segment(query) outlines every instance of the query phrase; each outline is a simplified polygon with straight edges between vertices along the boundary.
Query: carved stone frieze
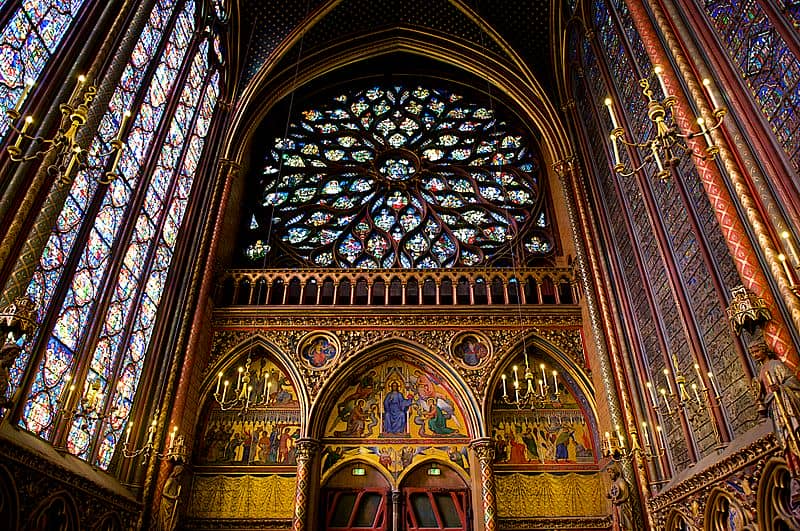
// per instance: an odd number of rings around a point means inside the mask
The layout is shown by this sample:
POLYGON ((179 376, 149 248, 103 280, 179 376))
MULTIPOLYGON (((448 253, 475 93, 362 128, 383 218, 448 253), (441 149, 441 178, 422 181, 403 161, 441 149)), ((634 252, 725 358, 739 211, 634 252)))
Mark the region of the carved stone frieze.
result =
POLYGON ((0 440, 0 460, 14 479, 17 491, 18 510, 22 527, 26 528, 34 524, 33 519, 37 519, 36 509, 50 497, 65 496, 74 504, 79 520, 79 526, 83 529, 96 529, 111 512, 128 528, 132 529, 138 517, 141 506, 132 496, 124 496, 107 489, 91 479, 59 465, 41 454, 30 451, 8 440, 0 440))
POLYGON ((756 497, 764 466, 770 458, 781 455, 781 451, 773 434, 769 433, 729 455, 721 458, 706 468, 671 486, 649 500, 649 504, 656 523, 662 529, 666 524, 671 514, 676 511, 690 524, 701 530, 705 525, 704 519, 707 512, 707 504, 712 502, 717 496, 722 495, 738 506, 742 523, 746 529, 754 529, 757 503, 756 497))
POLYGON ((204 519, 192 518, 181 524, 183 529, 188 531, 199 530, 240 530, 249 529, 262 531, 265 530, 287 530, 292 528, 292 519, 244 519, 240 518, 222 519, 217 518, 209 519, 204 519))

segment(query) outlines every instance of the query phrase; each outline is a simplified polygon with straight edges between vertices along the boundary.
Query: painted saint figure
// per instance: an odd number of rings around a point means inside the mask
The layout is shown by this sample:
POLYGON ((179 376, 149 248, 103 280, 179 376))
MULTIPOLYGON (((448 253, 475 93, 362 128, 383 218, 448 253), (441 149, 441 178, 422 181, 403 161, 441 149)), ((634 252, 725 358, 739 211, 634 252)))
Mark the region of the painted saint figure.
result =
POLYGON ((413 396, 404 397, 398 388, 397 382, 391 383, 391 389, 384 399, 383 434, 398 435, 407 435, 407 413, 409 408, 413 401, 413 396))

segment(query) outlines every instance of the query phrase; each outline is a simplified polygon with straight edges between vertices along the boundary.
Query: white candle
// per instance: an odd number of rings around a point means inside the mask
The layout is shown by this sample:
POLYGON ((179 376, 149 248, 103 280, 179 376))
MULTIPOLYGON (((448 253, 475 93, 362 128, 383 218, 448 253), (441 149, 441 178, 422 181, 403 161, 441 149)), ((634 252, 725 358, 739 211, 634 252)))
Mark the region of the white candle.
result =
POLYGON ((710 79, 704 78, 702 82, 709 96, 709 98, 712 104, 713 110, 719 109, 720 107, 712 89, 710 79))
POLYGON ((660 65, 656 65, 654 68, 655 73, 662 91, 663 95, 665 99, 669 97, 668 91, 665 82, 663 75, 663 69, 660 65))
POLYGON ((666 389, 662 388, 661 387, 660 392, 661 394, 668 413, 671 414, 672 412, 666 393, 666 389))
POLYGON ((719 398, 720 397, 720 393, 716 380, 715 380, 712 372, 708 372, 708 377, 711 384, 711 386, 715 394, 715 397, 719 398))
POLYGON ((16 114, 18 116, 24 102, 27 98, 34 83, 29 80, 24 83, 22 92, 21 92, 20 96, 17 100, 13 110, 16 114))
POLYGON ((236 390, 237 394, 241 388, 241 386, 242 374, 244 370, 242 366, 238 367, 238 378, 236 390))
POLYGON ((611 443, 610 434, 607 430, 605 433, 605 437, 607 446, 610 450, 611 447, 611 443))
POLYGON ((73 104, 78 96, 79 96, 86 79, 84 75, 78 75, 78 81, 72 94, 69 99, 69 104, 73 104))
POLYGON ((540 379, 538 380, 539 390, 539 394, 542 396, 544 396, 545 392, 544 391, 544 385, 542 380, 540 379))
POLYGON ((697 123, 704 138, 708 147, 712 147, 714 145, 709 133, 705 126, 705 120, 701 117, 697 117, 697 123))
POLYGON ((666 440, 661 426, 657 424, 656 429, 657 433, 658 433, 662 449, 666 448, 666 440))
POLYGON ((659 172, 663 172, 664 168, 660 157, 658 154, 657 142, 653 142, 651 145, 651 150, 659 172))
POLYGON ((503 397, 507 397, 507 391, 506 376, 507 375, 503 374, 501 376, 503 391, 503 397))
POLYGON ((669 370, 664 368, 663 372, 667 387, 668 390, 670 395, 674 394, 673 392, 673 388, 671 387, 671 383, 669 377, 669 370))
POLYGON ((123 114, 119 126, 117 135, 116 140, 120 142, 122 141, 122 137, 124 130, 126 124, 131 115, 130 111, 126 110, 123 114))
POLYGON ((652 407, 657 407, 657 400, 654 388, 651 382, 647 380, 646 385, 650 396, 651 402, 652 407))
POLYGON ((519 402, 519 389, 518 382, 516 382, 514 383, 515 393, 515 397, 517 402, 519 402))
POLYGON ((643 434, 643 441, 646 447, 647 446, 651 446, 651 442, 648 430, 647 424, 646 422, 642 422, 643 434))
POLYGON ((540 368, 542 372, 542 380, 546 382, 545 364, 540 364, 540 368))
POLYGON ((175 440, 175 438, 178 428, 177 426, 174 426, 170 436, 169 450, 173 449, 175 440))
POLYGON ((23 122, 23 124, 18 136, 13 146, 18 149, 20 148, 22 141, 26 132, 34 120, 31 116, 27 116, 23 122))
POLYGON ((269 381, 269 377, 266 377, 264 383, 264 388, 263 393, 266 398, 267 395, 268 397, 267 392, 269 381))
POLYGON ((786 276, 791 286, 794 286, 793 276, 787 263, 786 256, 782 253, 778 255, 778 259, 783 267, 786 276))
POLYGON ((127 445, 129 443, 131 432, 133 426, 133 422, 131 421, 130 421, 127 428, 126 433, 125 445, 127 445))
POLYGON ((624 440, 620 432, 620 430, 619 426, 615 426, 615 432, 621 448, 625 448, 624 440))
POLYGON ((695 363, 694 368, 698 377, 698 381, 700 384, 702 390, 705 391, 706 387, 701 373, 699 364, 695 363))
POLYGON ((157 419, 156 421, 155 417, 151 423, 151 425, 148 429, 148 444, 152 444, 154 438, 155 430, 157 423, 157 419))
POLYGON ((229 384, 229 381, 226 380, 224 383, 223 387, 222 402, 225 402, 226 395, 229 384))
POLYGON ((610 97, 607 97, 604 102, 608 110, 612 124, 614 129, 618 129, 619 125, 617 121, 613 107, 613 103, 610 97))
POLYGON ((616 167, 621 164, 618 144, 616 135, 611 133, 610 137, 612 144, 614 159, 614 163, 616 167))
POLYGON ((798 258, 797 250, 795 248, 788 231, 783 231, 780 236, 785 240, 787 248, 792 259, 793 265, 796 267, 800 265, 800 258, 798 258))
POLYGON ((691 386, 692 389, 698 405, 702 405, 702 402, 700 397, 698 393, 698 389, 697 384, 693 383, 691 386))
POLYGON ((553 382, 553 386, 555 394, 558 394, 558 390, 557 377, 558 374, 556 370, 552 371, 553 382))
POLYGON ((219 372, 216 386, 215 395, 218 395, 219 393, 221 382, 223 374, 222 372, 219 372))
MULTIPOLYGON (((271 381, 269 381, 267 386, 266 401, 270 400, 269 399, 271 386, 271 381)), ((504 395, 505 393, 505 377, 503 383, 504 391, 504 395)))

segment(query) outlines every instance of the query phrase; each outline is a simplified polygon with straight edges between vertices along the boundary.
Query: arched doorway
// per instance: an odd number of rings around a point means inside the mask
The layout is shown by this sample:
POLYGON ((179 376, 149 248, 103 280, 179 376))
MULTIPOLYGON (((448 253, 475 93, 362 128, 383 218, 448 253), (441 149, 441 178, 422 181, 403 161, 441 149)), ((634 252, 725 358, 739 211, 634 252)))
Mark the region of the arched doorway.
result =
POLYGON ((450 466, 434 461, 428 461, 417 466, 402 478, 399 489, 393 491, 390 481, 378 469, 367 463, 359 461, 350 461, 345 465, 339 467, 328 479, 321 491, 322 509, 320 517, 320 529, 327 531, 362 531, 367 530, 386 531, 469 531, 471 515, 469 486, 461 476, 450 466))
POLYGON ((404 478, 401 484, 402 531, 432 531, 437 530, 460 531, 469 531, 471 516, 469 487, 462 477, 451 467, 437 462, 429 462, 416 467, 404 478))
POLYGON ((361 461, 351 461, 331 475, 321 491, 322 511, 320 515, 321 529, 335 531, 361 531, 368 529, 379 531, 388 531, 393 528, 391 524, 390 481, 374 467, 361 461))

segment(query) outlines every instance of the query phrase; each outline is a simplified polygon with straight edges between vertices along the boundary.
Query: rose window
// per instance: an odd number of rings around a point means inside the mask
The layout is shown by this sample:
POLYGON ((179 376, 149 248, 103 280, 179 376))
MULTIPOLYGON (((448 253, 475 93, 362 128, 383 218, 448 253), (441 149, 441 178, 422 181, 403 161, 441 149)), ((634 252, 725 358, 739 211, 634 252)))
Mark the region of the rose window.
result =
POLYGON ((292 117, 287 135, 273 139, 267 150, 260 195, 251 215, 245 254, 251 260, 265 263, 272 252, 272 260, 294 258, 298 265, 352 268, 432 268, 494 265, 502 260, 508 265, 515 252, 535 257, 552 254, 553 245, 541 187, 540 166, 536 155, 522 131, 495 117, 493 109, 440 89, 373 86, 367 89, 339 95, 292 117))

